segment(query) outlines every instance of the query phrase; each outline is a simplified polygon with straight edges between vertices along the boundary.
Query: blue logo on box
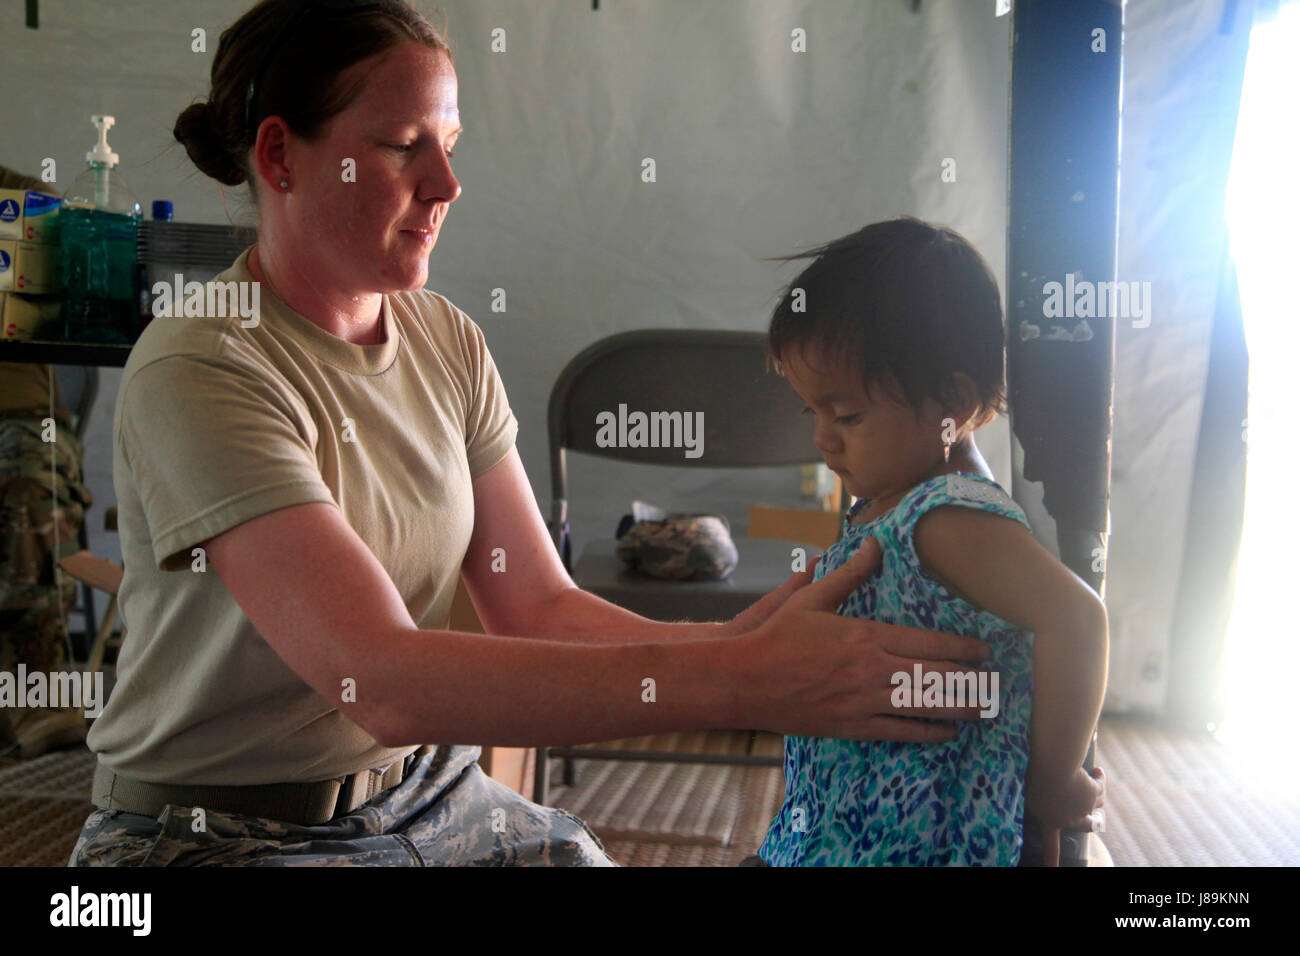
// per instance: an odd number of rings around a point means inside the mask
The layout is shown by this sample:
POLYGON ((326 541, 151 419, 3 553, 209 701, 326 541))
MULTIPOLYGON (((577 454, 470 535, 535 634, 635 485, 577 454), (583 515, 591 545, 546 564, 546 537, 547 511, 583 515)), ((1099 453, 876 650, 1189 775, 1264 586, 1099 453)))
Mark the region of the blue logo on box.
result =
POLYGON ((12 199, 6 199, 0 203, 0 222, 8 223, 17 221, 23 210, 16 200, 12 199))
POLYGON ((25 202, 26 215, 31 218, 37 218, 46 214, 52 210, 56 210, 62 205, 62 199, 56 196, 46 195, 32 190, 26 193, 25 202))

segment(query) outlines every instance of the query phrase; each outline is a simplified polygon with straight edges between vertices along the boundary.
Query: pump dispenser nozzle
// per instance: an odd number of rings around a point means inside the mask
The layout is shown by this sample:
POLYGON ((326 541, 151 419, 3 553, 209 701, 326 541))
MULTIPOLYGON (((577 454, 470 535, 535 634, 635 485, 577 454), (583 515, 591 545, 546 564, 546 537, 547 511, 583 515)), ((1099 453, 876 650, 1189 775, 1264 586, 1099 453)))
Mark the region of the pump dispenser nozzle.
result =
POLYGON ((115 117, 107 115, 92 115, 91 121, 99 129, 99 142, 86 154, 87 162, 115 165, 119 164, 119 156, 111 150, 107 140, 107 131, 115 125, 115 117))

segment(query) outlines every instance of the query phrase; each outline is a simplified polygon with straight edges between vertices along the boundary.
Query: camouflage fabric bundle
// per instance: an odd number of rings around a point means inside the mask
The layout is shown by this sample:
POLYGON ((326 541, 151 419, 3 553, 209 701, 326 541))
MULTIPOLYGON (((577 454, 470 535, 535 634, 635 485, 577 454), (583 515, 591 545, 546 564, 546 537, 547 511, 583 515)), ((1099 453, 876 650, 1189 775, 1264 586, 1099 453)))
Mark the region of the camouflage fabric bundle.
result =
POLYGON ((618 538, 617 555, 631 570, 656 578, 674 580, 713 580, 727 577, 737 566, 738 554, 729 532, 729 525, 724 516, 675 514, 661 520, 632 521, 630 516, 623 521, 618 538))
POLYGON ((29 670, 54 671, 66 668, 64 617, 75 604, 76 582, 68 575, 62 575, 62 594, 55 582, 54 561, 62 544, 75 543, 85 510, 92 504, 92 496, 81 480, 81 445, 61 414, 56 414, 55 442, 44 442, 42 421, 49 411, 0 412, 0 670, 13 670, 17 661, 25 662, 29 670), (58 499, 58 528, 55 527, 54 496, 58 499))

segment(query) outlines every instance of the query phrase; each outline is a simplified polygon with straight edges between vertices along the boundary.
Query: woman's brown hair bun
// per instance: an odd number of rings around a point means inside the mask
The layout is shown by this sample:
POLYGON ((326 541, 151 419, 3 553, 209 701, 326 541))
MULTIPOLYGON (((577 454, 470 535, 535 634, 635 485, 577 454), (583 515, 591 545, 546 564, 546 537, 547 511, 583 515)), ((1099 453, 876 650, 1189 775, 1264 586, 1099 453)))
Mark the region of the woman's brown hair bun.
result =
POLYGON ((215 124, 213 111, 207 102, 188 106, 177 118, 173 131, 175 139, 184 145, 189 156, 200 171, 226 185, 234 186, 244 182, 247 178, 244 171, 225 145, 215 124))

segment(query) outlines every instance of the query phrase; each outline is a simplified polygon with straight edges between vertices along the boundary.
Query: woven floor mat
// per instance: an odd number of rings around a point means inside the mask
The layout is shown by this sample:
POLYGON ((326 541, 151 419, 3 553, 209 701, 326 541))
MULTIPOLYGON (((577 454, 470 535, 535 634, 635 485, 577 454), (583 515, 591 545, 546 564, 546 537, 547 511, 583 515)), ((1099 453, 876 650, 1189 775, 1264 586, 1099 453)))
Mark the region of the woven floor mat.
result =
POLYGON ((87 818, 96 808, 87 800, 69 800, 44 797, 21 797, 6 793, 0 795, 0 866, 66 866, 77 838, 87 818))
POLYGON ((0 866, 65 866, 85 820, 95 809, 89 800, 95 763, 94 755, 83 746, 46 754, 29 760, 5 759, 0 762, 0 866))
POLYGON ((94 754, 85 747, 81 746, 50 753, 28 760, 7 760, 0 764, 0 793, 32 797, 47 797, 89 801, 96 762, 94 754))
POLYGON ((629 842, 604 842, 605 850, 608 856, 624 867, 734 867, 745 857, 752 854, 752 850, 745 851, 737 847, 728 848, 629 842))
MULTIPOLYGON (((1106 718, 1101 725, 1098 761, 1108 773, 1106 845, 1118 866, 1171 866, 1300 865, 1300 797, 1271 794, 1253 786, 1249 775, 1218 743, 1201 735, 1179 734, 1133 720, 1106 718)), ((561 761, 552 762, 552 803, 574 812, 597 832, 611 857, 626 866, 731 866, 756 850, 780 804, 783 787, 781 769, 697 765, 578 761, 576 786, 560 786, 561 761)), ((88 799, 95 758, 84 746, 26 761, 0 759, 0 865, 64 866, 85 818, 94 810, 88 799)), ((684 749, 700 752, 744 753, 751 745, 748 733, 669 734, 619 743, 626 749, 684 749)), ((762 734, 756 751, 780 754, 780 739, 762 734)))
POLYGON ((1118 866, 1300 866, 1300 795, 1271 793, 1253 784, 1249 769, 1228 750, 1207 735, 1169 731, 1134 719, 1107 718, 1100 724, 1097 762, 1107 774, 1106 827, 1104 841, 1118 866))
MULTIPOLYGON (((624 865, 680 865, 729 866, 755 851, 780 805, 783 789, 782 769, 720 765, 576 760, 577 779, 572 787, 561 784, 562 760, 552 760, 551 779, 555 782, 549 802, 572 812, 586 822, 601 839, 611 857, 624 865)), ((737 754, 752 752, 780 755, 781 738, 763 734, 754 742, 746 732, 708 731, 659 735, 601 745, 605 749, 615 749, 737 754)))

